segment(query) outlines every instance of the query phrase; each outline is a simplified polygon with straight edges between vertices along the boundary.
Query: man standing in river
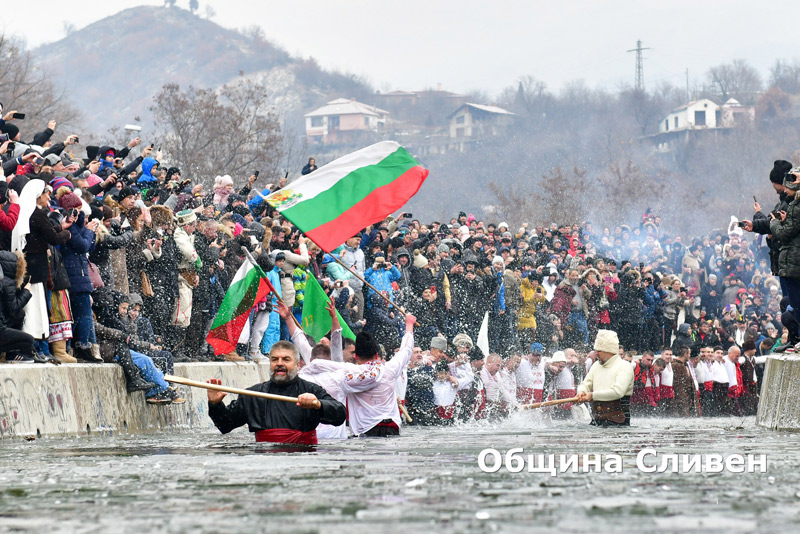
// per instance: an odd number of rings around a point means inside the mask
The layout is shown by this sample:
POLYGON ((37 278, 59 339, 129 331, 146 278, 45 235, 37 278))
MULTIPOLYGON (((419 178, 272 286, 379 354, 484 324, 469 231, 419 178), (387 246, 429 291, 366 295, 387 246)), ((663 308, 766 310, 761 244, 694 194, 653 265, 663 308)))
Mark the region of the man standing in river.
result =
POLYGON ((593 365, 583 382, 578 386, 578 394, 579 402, 591 402, 592 424, 599 426, 630 426, 630 397, 633 390, 634 374, 631 365, 618 356, 619 342, 616 332, 609 330, 600 329, 597 334, 594 346, 599 364, 593 365))
MULTIPOLYGON (((209 416, 220 431, 224 434, 247 423, 250 432, 255 432, 256 442, 292 443, 310 445, 317 444, 316 428, 321 423, 337 426, 345 422, 346 412, 344 405, 333 398, 320 386, 297 377, 299 353, 294 345, 285 341, 279 341, 273 345, 270 351, 270 380, 253 386, 249 390, 298 398, 297 404, 243 395, 226 406, 222 402, 225 393, 208 389, 209 416)), ((221 384, 219 379, 210 379, 208 383, 221 384)))

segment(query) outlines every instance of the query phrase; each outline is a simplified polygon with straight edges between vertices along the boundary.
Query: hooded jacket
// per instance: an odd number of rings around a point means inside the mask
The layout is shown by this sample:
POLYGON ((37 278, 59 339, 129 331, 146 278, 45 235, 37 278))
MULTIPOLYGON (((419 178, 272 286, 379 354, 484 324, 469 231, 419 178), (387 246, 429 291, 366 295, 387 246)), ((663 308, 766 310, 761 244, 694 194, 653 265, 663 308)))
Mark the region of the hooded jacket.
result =
POLYGON ((157 159, 150 157, 146 157, 142 162, 142 174, 137 181, 137 183, 140 187, 149 188, 154 187, 158 185, 158 180, 152 176, 152 170, 158 163, 157 159))
POLYGON ((31 298, 31 294, 28 290, 21 287, 26 270, 25 258, 20 252, 0 251, 0 269, 2 273, 0 280, 0 327, 7 328, 21 328, 24 316, 24 307, 31 298))

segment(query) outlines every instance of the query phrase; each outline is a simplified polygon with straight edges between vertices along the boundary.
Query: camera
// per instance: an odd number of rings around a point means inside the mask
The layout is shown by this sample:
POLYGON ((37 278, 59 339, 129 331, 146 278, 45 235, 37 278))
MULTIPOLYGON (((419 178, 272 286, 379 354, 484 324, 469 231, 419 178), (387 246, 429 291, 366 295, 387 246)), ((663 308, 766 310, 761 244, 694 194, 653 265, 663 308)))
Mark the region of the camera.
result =
POLYGON ((0 134, 0 143, 3 143, 10 140, 8 134, 0 134))
POLYGON ((741 228, 744 228, 746 225, 747 224, 743 221, 739 221, 738 223, 737 221, 737 226, 741 228))

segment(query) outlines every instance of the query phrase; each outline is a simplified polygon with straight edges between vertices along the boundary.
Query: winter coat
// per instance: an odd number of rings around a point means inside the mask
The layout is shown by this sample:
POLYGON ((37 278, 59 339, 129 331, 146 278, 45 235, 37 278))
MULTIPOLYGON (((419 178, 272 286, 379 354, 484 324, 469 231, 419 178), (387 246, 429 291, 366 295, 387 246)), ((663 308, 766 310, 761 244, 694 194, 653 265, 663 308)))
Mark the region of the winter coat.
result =
MULTIPOLYGON (((771 269, 772 274, 778 274, 778 262, 781 246, 781 241, 773 235, 771 235, 770 224, 770 219, 767 215, 760 211, 754 214, 753 221, 753 232, 767 235, 767 242, 769 246, 769 253, 771 269)), ((781 194, 779 201, 773 209, 773 214, 782 211, 788 211, 788 205, 786 194, 781 194)))
POLYGON ((158 181, 151 173, 154 166, 158 163, 156 159, 152 157, 146 157, 142 162, 142 173, 137 181, 137 185, 141 188, 151 188, 158 185, 158 181))
MULTIPOLYGON (((364 278, 374 287, 379 291, 385 292, 388 297, 393 301, 393 292, 392 283, 401 279, 401 272, 393 265, 385 263, 388 268, 381 268, 375 269, 371 267, 364 272, 364 278)), ((375 293, 371 288, 369 291, 370 297, 375 293)), ((372 302, 371 297, 369 302, 372 302)))
POLYGON ((112 251, 119 250, 124 250, 130 244, 133 239, 133 232, 132 228, 128 227, 123 231, 114 228, 110 231, 101 225, 98 229, 97 237, 97 241, 92 252, 89 256, 89 260, 97 266, 104 283, 104 286, 110 290, 121 289, 116 287, 115 283, 116 279, 115 272, 116 268, 112 260, 112 251))
POLYGON ((26 246, 24 250, 26 257, 28 273, 31 277, 31 283, 47 283, 50 272, 47 253, 49 245, 62 245, 70 239, 71 235, 68 230, 56 230, 47 216, 48 212, 47 208, 41 208, 37 207, 33 212, 30 219, 30 232, 26 237, 26 246))
POLYGON ((785 219, 782 223, 779 218, 773 219, 770 223, 770 230, 773 236, 781 241, 781 245, 778 258, 778 275, 783 278, 791 278, 795 279, 800 278, 800 195, 795 195, 795 199, 789 204, 785 219))
POLYGON ((92 251, 94 247, 95 234, 84 226, 85 216, 81 211, 76 222, 69 228, 70 238, 61 250, 65 268, 68 274, 71 286, 70 291, 74 293, 91 292, 95 291, 89 276, 88 263, 88 253, 92 251))
POLYGON ((546 302, 544 289, 540 286, 536 287, 527 279, 523 279, 519 287, 521 295, 521 304, 518 310, 518 329, 533 329, 537 328, 537 324, 535 316, 536 310, 546 302))
POLYGON ((2 272, 2 278, 0 278, 0 328, 20 328, 24 318, 24 307, 31 298, 31 294, 28 290, 21 287, 26 269, 26 262, 21 253, 15 253, 7 251, 0 251, 0 268, 2 272))

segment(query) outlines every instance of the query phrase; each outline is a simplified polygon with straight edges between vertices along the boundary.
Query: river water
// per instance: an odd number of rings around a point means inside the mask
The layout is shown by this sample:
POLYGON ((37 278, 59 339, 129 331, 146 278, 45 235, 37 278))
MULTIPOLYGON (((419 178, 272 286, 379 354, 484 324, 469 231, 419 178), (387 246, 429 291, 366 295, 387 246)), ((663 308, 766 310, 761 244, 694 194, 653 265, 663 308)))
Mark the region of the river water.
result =
POLYGON ((312 451, 285 450, 266 444, 254 444, 252 435, 241 429, 225 436, 211 431, 0 441, 0 532, 183 533, 250 532, 375 534, 379 533, 586 532, 800 532, 800 435, 767 431, 755 426, 754 418, 701 420, 654 419, 636 420, 630 429, 599 429, 571 421, 551 421, 529 411, 497 424, 469 424, 448 428, 405 428, 403 437, 390 439, 351 439, 344 442, 324 442, 312 451), (624 459, 623 473, 537 473, 481 472, 477 458, 481 450, 492 447, 502 453, 517 446, 529 453, 580 454, 619 454, 624 459), (635 467, 636 452, 647 447, 662 453, 766 453, 767 473, 644 473, 635 467))

